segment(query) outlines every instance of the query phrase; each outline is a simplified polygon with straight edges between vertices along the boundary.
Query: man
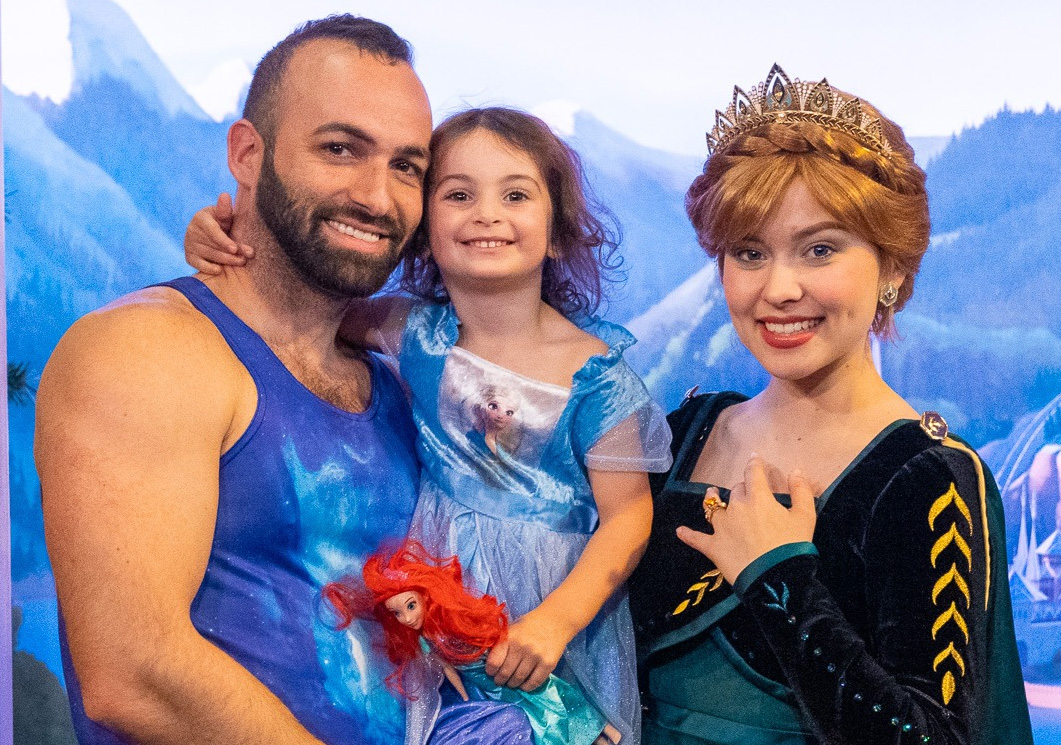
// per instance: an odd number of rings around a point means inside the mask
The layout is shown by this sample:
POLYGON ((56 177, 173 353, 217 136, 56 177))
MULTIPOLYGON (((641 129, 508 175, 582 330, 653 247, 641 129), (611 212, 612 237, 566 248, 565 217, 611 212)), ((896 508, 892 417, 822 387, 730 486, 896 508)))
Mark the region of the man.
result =
POLYGON ((256 248, 256 261, 213 277, 187 278, 132 294, 78 321, 62 339, 42 377, 38 398, 36 457, 41 478, 46 529, 62 616, 64 661, 76 728, 81 743, 389 743, 402 741, 401 704, 381 685, 388 668, 365 635, 337 633, 318 596, 322 583, 359 571, 364 557, 383 541, 405 535, 418 482, 412 421, 397 383, 371 356, 337 343, 336 332, 350 299, 379 290, 420 219, 431 122, 428 99, 410 64, 410 47, 387 27, 366 19, 340 16, 306 24, 266 55, 255 74, 243 116, 228 133, 229 166, 238 183, 232 237, 256 248))

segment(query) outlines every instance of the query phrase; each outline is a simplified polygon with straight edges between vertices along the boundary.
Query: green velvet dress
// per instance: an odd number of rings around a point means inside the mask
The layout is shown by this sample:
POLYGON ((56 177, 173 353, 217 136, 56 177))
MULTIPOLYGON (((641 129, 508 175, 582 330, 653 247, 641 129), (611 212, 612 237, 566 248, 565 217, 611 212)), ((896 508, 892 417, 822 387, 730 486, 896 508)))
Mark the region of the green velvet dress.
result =
POLYGON ((692 398, 668 417, 674 432, 675 463, 670 473, 654 479, 655 514, 649 549, 631 581, 631 602, 639 644, 646 745, 791 745, 811 743, 1031 745, 1032 737, 1012 624, 1001 501, 992 478, 967 445, 947 436, 943 420, 898 420, 878 435, 819 498, 814 542, 782 545, 751 564, 730 587, 707 558, 677 540, 674 529, 681 525, 705 529, 702 501, 706 486, 688 479, 720 411, 745 397, 725 392, 692 398))

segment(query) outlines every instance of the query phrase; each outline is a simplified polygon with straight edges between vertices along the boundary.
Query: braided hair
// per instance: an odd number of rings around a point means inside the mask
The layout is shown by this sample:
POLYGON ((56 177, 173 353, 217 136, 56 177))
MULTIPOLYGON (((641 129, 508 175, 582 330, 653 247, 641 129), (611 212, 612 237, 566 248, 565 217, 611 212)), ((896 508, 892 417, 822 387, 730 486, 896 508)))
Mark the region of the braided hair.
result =
POLYGON ((929 242, 930 227, 924 171, 914 162, 914 154, 900 127, 863 102, 863 108, 880 117, 883 133, 893 150, 888 156, 869 148, 842 131, 806 121, 784 122, 774 121, 746 133, 707 159, 703 173, 694 180, 686 195, 686 210, 702 247, 723 268, 725 249, 752 236, 773 212, 794 180, 802 179, 813 196, 834 218, 878 249, 882 276, 903 276, 896 304, 887 307, 880 304, 871 329, 882 338, 892 335, 894 313, 902 308, 912 295, 915 277, 929 242))

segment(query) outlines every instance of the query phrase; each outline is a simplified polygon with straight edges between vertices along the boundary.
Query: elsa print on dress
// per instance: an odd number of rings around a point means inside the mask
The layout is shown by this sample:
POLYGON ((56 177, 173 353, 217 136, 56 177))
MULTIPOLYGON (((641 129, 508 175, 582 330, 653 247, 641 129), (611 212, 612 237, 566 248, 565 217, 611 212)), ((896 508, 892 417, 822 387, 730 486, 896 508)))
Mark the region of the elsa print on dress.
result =
POLYGON ((519 446, 520 438, 520 427, 519 414, 521 401, 513 391, 499 386, 488 386, 482 390, 479 400, 472 404, 472 413, 476 431, 482 434, 487 448, 497 456, 500 449, 513 454, 519 446))

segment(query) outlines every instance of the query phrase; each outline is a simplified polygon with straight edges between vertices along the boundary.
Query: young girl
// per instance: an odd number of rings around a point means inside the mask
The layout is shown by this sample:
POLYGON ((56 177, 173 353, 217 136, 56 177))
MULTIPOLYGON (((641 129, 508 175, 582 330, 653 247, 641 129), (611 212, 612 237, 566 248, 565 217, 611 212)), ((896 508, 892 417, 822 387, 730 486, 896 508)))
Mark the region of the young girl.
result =
MULTIPOLYGON (((350 579, 326 585, 322 593, 339 615, 339 628, 345 628, 357 618, 374 617, 383 627, 386 652, 398 669, 388 679, 389 684, 412 702, 418 700, 423 688, 436 689, 444 676, 467 702, 465 679, 494 699, 518 705, 528 715, 537 745, 587 745, 617 741, 618 733, 603 720, 603 715, 587 701, 578 688, 550 675, 546 683, 532 692, 497 685, 484 671, 483 657, 504 638, 509 624, 504 606, 488 595, 481 596, 469 591, 463 584, 461 567, 455 556, 444 560, 432 556, 415 541, 407 541, 394 551, 379 551, 366 561, 361 580, 350 579), (416 670, 414 662, 427 662, 416 670)), ((480 741, 489 742, 490 732, 476 731, 480 741)), ((416 732, 410 740, 415 742, 425 738, 416 732)))
MULTIPOLYGON (((644 550, 651 520, 651 500, 645 471, 664 471, 670 464, 669 432, 661 413, 621 355, 634 340, 626 330, 588 315, 599 301, 601 269, 613 244, 585 201, 578 158, 540 119, 507 108, 469 110, 442 122, 431 139, 432 164, 425 187, 426 221, 406 255, 403 285, 423 300, 390 297, 355 306, 348 315, 340 334, 394 356, 411 393, 423 469, 421 493, 410 534, 434 555, 456 554, 480 591, 497 597, 515 620, 506 638, 491 649, 484 669, 500 684, 534 690, 553 672, 579 687, 628 743, 639 740, 639 712, 632 630, 623 583, 644 550), (512 412, 506 435, 469 423, 468 402, 488 401, 490 391, 512 412)), ((192 221, 185 244, 193 267, 210 270, 207 258, 226 264, 241 264, 248 247, 237 247, 221 230, 225 209, 206 208, 192 221)))

